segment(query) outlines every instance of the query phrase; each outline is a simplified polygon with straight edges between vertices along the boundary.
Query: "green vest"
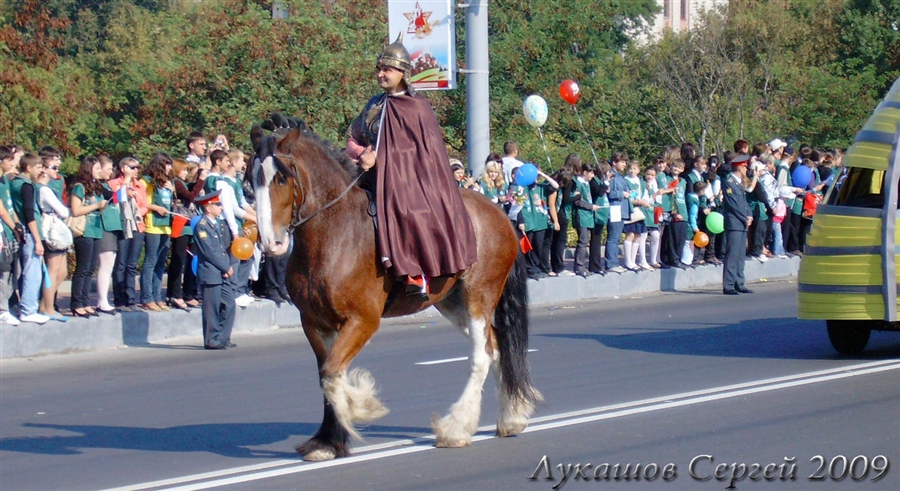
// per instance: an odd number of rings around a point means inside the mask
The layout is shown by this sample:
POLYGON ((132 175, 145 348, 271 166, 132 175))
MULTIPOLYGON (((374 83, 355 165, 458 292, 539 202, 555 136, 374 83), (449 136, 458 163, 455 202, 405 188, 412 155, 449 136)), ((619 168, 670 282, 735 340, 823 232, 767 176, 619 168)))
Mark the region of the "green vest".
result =
MULTIPOLYGON (((162 207, 171 212, 173 197, 171 191, 164 187, 160 189, 156 187, 148 176, 144 176, 144 180, 148 183, 148 189, 153 188, 153 194, 149 204, 162 207)), ((171 225, 171 215, 167 214, 162 216, 150 210, 151 224, 154 227, 163 227, 171 225)))
MULTIPOLYGON (((7 211, 13 218, 15 220, 16 215, 12 198, 10 192, 10 182, 4 177, 0 175, 0 199, 7 211)), ((2 222, 3 231, 6 237, 7 241, 12 241, 15 236, 13 230, 4 222, 2 222)))
POLYGON ((60 178, 49 181, 48 186, 51 190, 53 190, 58 200, 62 201, 63 197, 64 189, 64 179, 60 178))
POLYGON ((524 199, 522 211, 526 231, 535 231, 546 230, 549 226, 549 217, 545 201, 546 196, 544 189, 541 185, 534 185, 529 187, 517 186, 517 194, 524 194, 524 199))
MULTIPOLYGON (((594 212, 594 222, 595 226, 600 225, 607 225, 609 218, 609 202, 606 194, 593 198, 593 204, 600 206, 600 209, 594 212)), ((595 176, 593 179, 598 182, 601 182, 599 178, 595 176)))
MULTIPOLYGON (((22 186, 26 183, 31 184, 34 188, 34 216, 40 238, 43 240, 42 221, 41 210, 39 202, 39 187, 31 182, 29 178, 23 175, 18 175, 9 185, 9 190, 13 205, 13 209, 18 217, 24 217, 24 203, 22 199, 21 192, 22 186)), ((27 232, 27 224, 23 223, 26 227, 27 232)))
MULTIPOLYGON (((673 179, 671 176, 664 172, 657 175, 657 183, 659 191, 664 191, 669 189, 669 186, 673 179)), ((661 197, 661 206, 664 212, 672 212, 673 208, 672 194, 663 194, 661 197)))
MULTIPOLYGON (((235 199, 238 207, 244 200, 243 189, 240 182, 235 178, 222 177, 230 185, 234 192, 235 199)), ((244 220, 240 218, 235 215, 235 220, 238 226, 239 230, 243 227, 244 220)))
MULTIPOLYGON (((100 214, 97 210, 93 210, 86 215, 86 224, 83 236, 87 238, 93 238, 98 239, 103 237, 103 227, 100 214)), ((85 196, 85 189, 82 183, 78 183, 73 186, 70 194, 70 198, 77 197, 81 199, 84 205, 91 205, 104 198, 98 195, 85 196)))
POLYGON ((216 191, 217 187, 217 181, 223 177, 220 175, 215 175, 211 174, 207 176, 207 177, 204 183, 204 194, 212 193, 212 192, 216 191))
POLYGON ((490 199, 491 201, 500 204, 499 197, 508 193, 508 187, 505 183, 502 188, 496 189, 489 189, 481 183, 479 185, 484 195, 490 199))
POLYGON ((688 217, 686 202, 686 179, 681 178, 676 186, 676 190, 673 197, 675 205, 676 212, 682 216, 686 221, 688 217))
MULTIPOLYGON (((107 232, 123 231, 120 209, 120 205, 118 203, 114 204, 111 200, 101 212, 101 222, 103 230, 107 232)), ((104 182, 102 185, 106 190, 111 190, 108 184, 104 182)))
MULTIPOLYGON (((573 219, 580 227, 591 228, 594 226, 594 211, 573 207, 573 219)), ((581 192, 581 199, 588 202, 593 203, 590 190, 590 185, 577 176, 574 180, 573 196, 575 192, 581 192)))

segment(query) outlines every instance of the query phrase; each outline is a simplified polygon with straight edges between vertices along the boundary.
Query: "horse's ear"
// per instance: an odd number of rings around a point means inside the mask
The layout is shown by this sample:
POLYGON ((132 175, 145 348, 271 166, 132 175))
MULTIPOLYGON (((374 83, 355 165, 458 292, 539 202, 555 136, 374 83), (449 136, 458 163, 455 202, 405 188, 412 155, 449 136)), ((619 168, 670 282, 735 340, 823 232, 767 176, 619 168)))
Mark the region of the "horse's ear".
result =
POLYGON ((258 124, 254 124, 251 130, 250 134, 250 138, 254 152, 256 155, 260 154, 260 149, 262 141, 264 135, 262 127, 258 124))
POLYGON ((276 152, 276 141, 275 137, 270 135, 266 138, 263 141, 261 152, 257 152, 259 156, 260 154, 260 158, 264 158, 267 156, 274 156, 276 152))

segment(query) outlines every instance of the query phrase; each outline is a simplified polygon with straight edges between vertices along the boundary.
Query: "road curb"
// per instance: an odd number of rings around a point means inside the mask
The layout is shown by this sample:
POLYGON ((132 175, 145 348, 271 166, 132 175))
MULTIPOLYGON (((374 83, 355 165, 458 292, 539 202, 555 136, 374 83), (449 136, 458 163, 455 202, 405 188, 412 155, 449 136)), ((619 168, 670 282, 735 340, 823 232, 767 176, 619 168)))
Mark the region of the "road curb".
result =
MULTIPOLYGON (((156 313, 134 312, 89 318, 70 318, 67 323, 51 322, 41 325, 22 323, 17 327, 0 322, 0 358, 17 358, 58 353, 171 343, 175 340, 183 340, 188 343, 202 344, 201 310, 195 309, 188 312, 177 310, 156 313)), ((689 290, 721 286, 723 266, 706 265, 685 270, 671 269, 585 277, 557 277, 528 282, 531 305, 545 305, 563 302, 613 298, 665 291, 689 290)), ((234 332, 238 336, 242 333, 255 332, 299 326, 300 319, 298 310, 287 304, 277 307, 273 302, 262 300, 237 310, 234 332)), ((797 276, 801 259, 794 257, 784 259, 776 258, 763 263, 753 260, 746 261, 745 276, 748 283, 797 276)), ((432 308, 416 315, 423 317, 440 315, 432 308)))

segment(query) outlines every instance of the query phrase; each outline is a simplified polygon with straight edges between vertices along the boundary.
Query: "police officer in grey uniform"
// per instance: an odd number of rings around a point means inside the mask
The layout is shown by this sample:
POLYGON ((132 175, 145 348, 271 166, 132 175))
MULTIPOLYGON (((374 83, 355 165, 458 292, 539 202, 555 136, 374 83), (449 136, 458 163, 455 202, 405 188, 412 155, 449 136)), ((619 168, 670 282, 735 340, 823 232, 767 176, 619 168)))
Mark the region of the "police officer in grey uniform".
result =
POLYGON ((744 271, 748 228, 753 221, 746 198, 746 192, 743 183, 747 175, 747 167, 749 159, 748 155, 739 155, 731 162, 732 172, 728 174, 723 184, 723 209, 726 244, 723 278, 723 294, 728 295, 737 295, 741 293, 754 293, 745 287, 744 271))
POLYGON ((235 318, 235 287, 233 278, 239 261, 230 254, 231 235, 226 224, 219 218, 222 212, 222 205, 219 199, 220 190, 196 198, 195 202, 203 208, 204 214, 194 229, 193 249, 198 258, 197 276, 203 300, 202 309, 202 317, 205 349, 216 350, 236 347, 230 340, 235 318))

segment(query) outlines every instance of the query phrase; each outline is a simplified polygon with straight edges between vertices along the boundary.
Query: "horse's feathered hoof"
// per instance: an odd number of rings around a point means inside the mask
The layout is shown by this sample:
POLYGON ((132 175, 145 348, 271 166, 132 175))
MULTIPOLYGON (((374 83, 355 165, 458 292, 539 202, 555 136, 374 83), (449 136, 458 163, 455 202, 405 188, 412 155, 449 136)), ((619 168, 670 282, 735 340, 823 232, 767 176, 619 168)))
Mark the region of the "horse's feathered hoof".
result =
POLYGON ((349 451, 344 448, 313 438, 306 442, 295 447, 296 451, 301 455, 304 461, 326 461, 349 455, 349 451))
POLYGON ((467 446, 471 444, 471 439, 447 438, 440 437, 436 439, 435 446, 439 448, 462 448, 467 446))
POLYGON ((526 423, 520 423, 518 424, 511 424, 505 427, 502 427, 498 425, 496 434, 499 438, 508 437, 517 435, 522 433, 526 429, 527 425, 526 423))

